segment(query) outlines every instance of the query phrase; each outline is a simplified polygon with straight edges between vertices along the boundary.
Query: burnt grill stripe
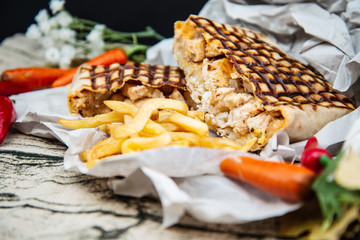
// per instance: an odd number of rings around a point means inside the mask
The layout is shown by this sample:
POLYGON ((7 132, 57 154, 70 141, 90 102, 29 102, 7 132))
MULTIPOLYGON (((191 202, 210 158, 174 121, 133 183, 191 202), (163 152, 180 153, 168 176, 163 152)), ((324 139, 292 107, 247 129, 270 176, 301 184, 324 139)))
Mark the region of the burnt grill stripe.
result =
MULTIPOLYGON (((106 88, 108 91, 111 87, 111 82, 110 80, 112 72, 110 70, 110 73, 105 75, 106 81, 106 88)), ((105 67, 105 71, 108 72, 109 72, 109 67, 107 67, 109 66, 105 67)))
POLYGON ((345 107, 354 108, 352 101, 344 96, 333 95, 333 97, 327 97, 326 92, 335 93, 331 86, 321 75, 316 73, 297 60, 292 58, 277 48, 262 40, 257 33, 250 30, 244 30, 235 26, 216 23, 208 19, 196 16, 190 16, 190 19, 200 31, 205 32, 211 36, 208 41, 213 42, 218 41, 223 45, 221 49, 234 65, 235 68, 238 73, 248 75, 250 81, 253 85, 255 89, 254 94, 266 104, 270 103, 267 96, 274 97, 283 104, 289 104, 298 105, 302 103, 318 104, 324 101, 333 106, 338 107, 333 102, 341 102, 345 107), (306 75, 312 80, 299 82, 295 79, 306 75), (269 61, 269 64, 265 63, 259 56, 265 50, 266 57, 269 61), (270 92, 264 92, 261 88, 260 82, 266 84, 270 92), (285 92, 277 92, 275 85, 279 84, 285 92), (240 65, 245 66, 252 71, 250 72, 243 72, 240 65), (316 88, 315 83, 321 85, 326 91, 316 88), (302 85, 307 86, 309 92, 302 91, 302 85), (285 99, 286 100, 278 99, 283 96, 291 97, 291 100, 285 99), (277 70, 272 72, 267 66, 271 66, 277 70), (322 97, 312 98, 312 94, 317 94, 322 97), (290 70, 290 68, 299 69, 295 73, 290 70), (267 76, 271 74, 275 78, 272 80, 267 76), (287 84, 292 85, 293 89, 289 88, 287 84), (257 75, 252 76, 251 72, 257 75), (251 61, 247 61, 248 57, 251 61), (278 67, 283 67, 283 70, 278 67))
POLYGON ((96 66, 92 66, 90 72, 90 77, 93 90, 94 89, 96 88, 96 81, 95 70, 96 66))
POLYGON ((151 65, 143 63, 138 64, 133 62, 129 62, 125 64, 120 64, 114 65, 107 67, 103 67, 104 71, 100 72, 99 73, 99 69, 96 70, 96 66, 84 67, 80 70, 89 72, 89 77, 82 77, 81 80, 85 81, 90 80, 92 89, 99 89, 104 88, 111 91, 115 91, 123 87, 126 81, 131 81, 138 82, 147 86, 155 87, 157 88, 168 85, 179 89, 183 91, 186 90, 185 74, 183 72, 180 68, 163 65, 151 65), (101 85, 102 81, 95 80, 100 77, 105 77, 105 84, 101 85), (111 79, 112 75, 118 71, 118 77, 111 79), (157 82, 153 82, 156 78, 157 82), (95 70, 98 72, 95 75, 95 70))

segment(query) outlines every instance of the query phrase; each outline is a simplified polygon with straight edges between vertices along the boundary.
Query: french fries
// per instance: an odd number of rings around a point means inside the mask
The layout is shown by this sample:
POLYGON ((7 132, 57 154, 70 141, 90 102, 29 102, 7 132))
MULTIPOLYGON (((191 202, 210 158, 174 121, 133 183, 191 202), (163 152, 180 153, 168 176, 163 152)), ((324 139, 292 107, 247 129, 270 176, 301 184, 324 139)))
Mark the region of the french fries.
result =
POLYGON ((110 112, 108 113, 102 114, 89 118, 75 120, 69 120, 60 118, 58 121, 60 124, 66 127, 71 129, 88 128, 92 128, 108 123, 119 122, 123 122, 124 118, 124 115, 120 113, 116 112, 110 112))
POLYGON ((106 157, 119 154, 124 154, 147 149, 173 145, 179 145, 191 147, 197 146, 210 148, 227 149, 247 151, 252 147, 248 144, 242 145, 233 140, 214 137, 209 136, 209 131, 208 127, 204 122, 204 111, 189 111, 186 103, 171 99, 155 98, 145 101, 139 108, 133 105, 125 102, 110 100, 104 102, 112 111, 108 113, 95 116, 84 119, 73 120, 59 119, 58 122, 64 126, 72 129, 97 127, 109 134, 109 137, 99 142, 94 146, 81 154, 81 159, 86 163, 88 168, 92 167, 100 160, 106 157))

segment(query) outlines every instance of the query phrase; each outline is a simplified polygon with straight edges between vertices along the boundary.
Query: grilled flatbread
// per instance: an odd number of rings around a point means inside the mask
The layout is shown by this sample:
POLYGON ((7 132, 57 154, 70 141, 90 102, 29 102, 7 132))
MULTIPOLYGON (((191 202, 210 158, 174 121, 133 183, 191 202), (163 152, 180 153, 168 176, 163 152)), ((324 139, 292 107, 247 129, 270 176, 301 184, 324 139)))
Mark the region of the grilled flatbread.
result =
POLYGON ((180 68, 176 67, 161 65, 151 65, 144 63, 139 63, 129 62, 125 64, 114 63, 108 67, 100 66, 94 66, 86 64, 82 65, 74 77, 68 96, 68 106, 71 113, 87 117, 92 116, 110 111, 102 102, 106 100, 118 100, 132 103, 139 106, 146 98, 170 98, 185 101, 184 97, 186 89, 184 74, 180 68))
POLYGON ((186 21, 179 21, 175 23, 175 32, 173 52, 176 60, 185 73, 187 87, 193 100, 196 104, 197 108, 206 112, 206 123, 221 136, 235 139, 244 144, 253 143, 251 150, 255 151, 262 148, 275 133, 282 129, 287 132, 292 142, 303 140, 309 138, 329 122, 338 118, 352 111, 354 106, 351 100, 343 95, 333 90, 331 86, 321 75, 316 73, 300 62, 290 57, 273 44, 262 34, 243 28, 219 23, 191 14, 186 21))

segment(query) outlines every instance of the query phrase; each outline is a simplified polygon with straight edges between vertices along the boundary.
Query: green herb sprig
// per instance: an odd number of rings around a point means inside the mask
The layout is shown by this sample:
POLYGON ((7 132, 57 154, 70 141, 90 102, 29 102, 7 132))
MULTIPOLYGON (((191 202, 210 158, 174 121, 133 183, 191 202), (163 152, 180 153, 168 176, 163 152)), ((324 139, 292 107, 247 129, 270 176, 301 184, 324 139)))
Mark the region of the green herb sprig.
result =
POLYGON ((324 220, 322 227, 325 231, 328 227, 329 228, 335 218, 341 218, 343 213, 343 208, 346 208, 348 205, 353 204, 360 203, 360 191, 347 189, 341 186, 335 181, 334 176, 334 172, 338 164, 342 157, 344 157, 344 153, 343 151, 335 157, 333 161, 327 161, 328 163, 326 167, 313 183, 312 188, 316 195, 320 205, 324 220))

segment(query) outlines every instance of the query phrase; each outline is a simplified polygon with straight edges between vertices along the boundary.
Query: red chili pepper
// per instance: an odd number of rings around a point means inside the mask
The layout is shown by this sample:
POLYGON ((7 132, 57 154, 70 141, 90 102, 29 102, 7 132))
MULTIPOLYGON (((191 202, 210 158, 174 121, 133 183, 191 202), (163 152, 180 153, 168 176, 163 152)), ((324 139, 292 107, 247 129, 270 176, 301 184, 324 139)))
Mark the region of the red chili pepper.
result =
POLYGON ((309 138, 304 148, 304 151, 310 150, 310 149, 319 147, 318 141, 316 137, 314 136, 313 136, 309 138))
POLYGON ((2 143, 9 131, 16 118, 16 114, 14 108, 12 100, 6 96, 4 96, 0 95, 0 146, 2 143))
POLYGON ((309 138, 304 148, 304 150, 301 157, 301 164, 317 173, 320 173, 326 165, 328 161, 332 160, 332 156, 327 150, 320 147, 316 138, 317 137, 313 137, 309 138))
POLYGON ((23 84, 18 82, 4 81, 0 81, 0 95, 7 96, 8 96, 21 93, 32 91, 31 89, 23 84))

